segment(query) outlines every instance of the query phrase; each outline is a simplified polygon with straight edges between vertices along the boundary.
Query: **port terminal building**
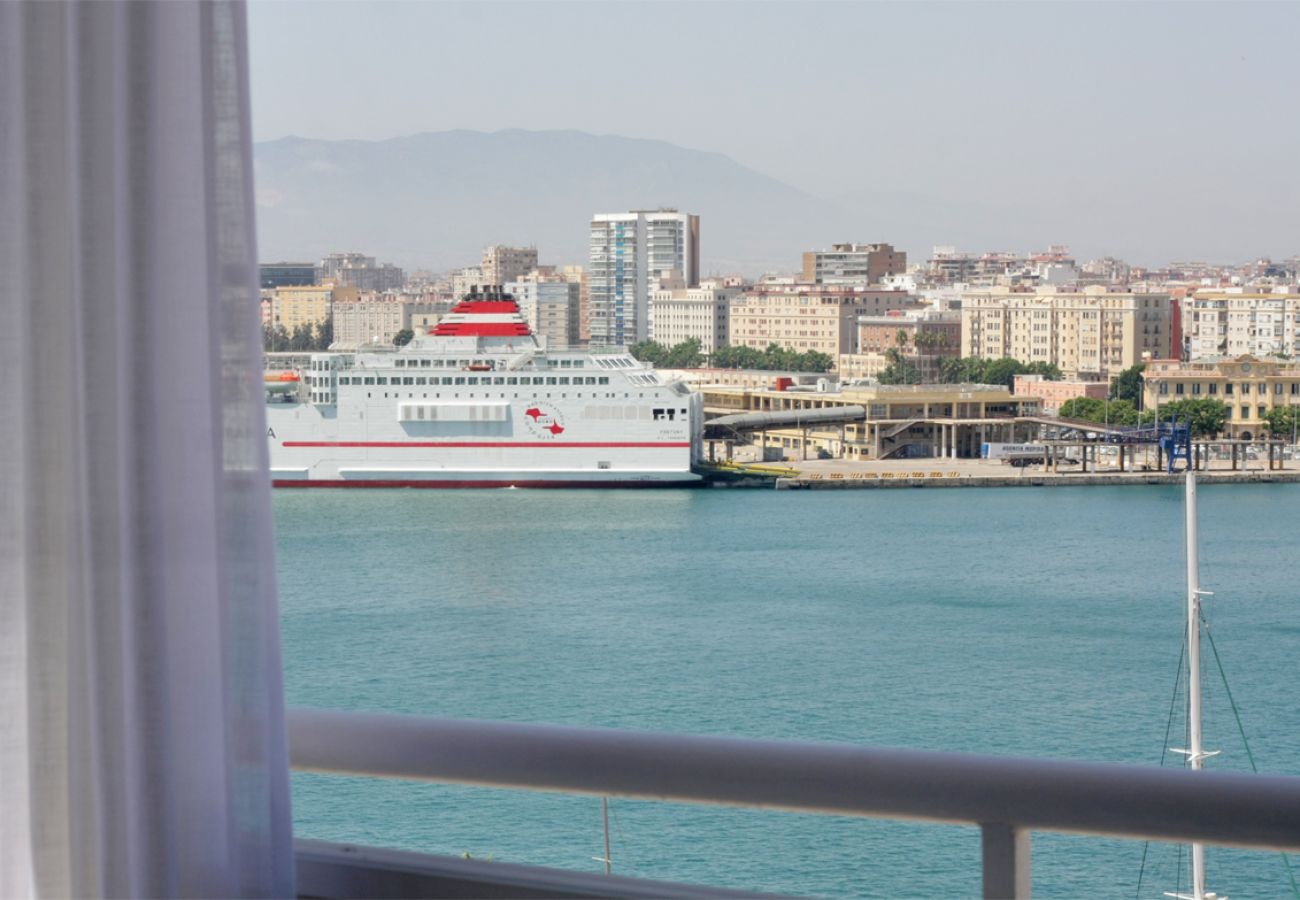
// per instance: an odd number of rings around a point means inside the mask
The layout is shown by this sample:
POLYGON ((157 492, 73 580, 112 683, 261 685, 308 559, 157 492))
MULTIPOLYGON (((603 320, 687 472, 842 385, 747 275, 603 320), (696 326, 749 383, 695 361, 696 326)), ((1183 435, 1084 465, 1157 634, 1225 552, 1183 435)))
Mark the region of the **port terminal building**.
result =
POLYGON ((1044 423, 1039 397, 1013 395, 1006 386, 971 384, 888 385, 868 384, 842 385, 823 377, 812 385, 798 385, 782 379, 769 387, 710 384, 696 387, 704 396, 707 441, 713 454, 728 453, 734 444, 752 441, 762 448, 765 459, 807 459, 821 456, 861 461, 912 458, 976 458, 985 442, 1023 443, 1034 439, 1044 423))

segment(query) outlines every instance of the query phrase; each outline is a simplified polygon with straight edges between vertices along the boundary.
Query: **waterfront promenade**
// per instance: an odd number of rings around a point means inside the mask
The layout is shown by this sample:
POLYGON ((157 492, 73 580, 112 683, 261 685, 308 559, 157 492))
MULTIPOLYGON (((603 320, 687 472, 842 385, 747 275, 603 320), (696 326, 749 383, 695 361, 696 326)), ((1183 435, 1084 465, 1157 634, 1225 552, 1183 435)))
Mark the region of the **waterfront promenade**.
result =
MULTIPOLYGON (((1019 486, 1132 485, 1181 482, 1181 461, 1178 474, 1171 476, 1164 470, 1122 471, 1103 463, 1098 471, 1081 472, 1077 466, 1052 473, 1039 464, 1018 468, 995 460, 921 458, 916 459, 870 461, 830 460, 804 460, 784 463, 799 471, 799 477, 779 480, 777 488, 854 489, 901 487, 994 487, 1019 486)), ((1268 470, 1267 460, 1248 460, 1233 471, 1228 461, 1212 460, 1197 475, 1204 484, 1235 483, 1300 482, 1300 460, 1284 460, 1281 469, 1268 470)))

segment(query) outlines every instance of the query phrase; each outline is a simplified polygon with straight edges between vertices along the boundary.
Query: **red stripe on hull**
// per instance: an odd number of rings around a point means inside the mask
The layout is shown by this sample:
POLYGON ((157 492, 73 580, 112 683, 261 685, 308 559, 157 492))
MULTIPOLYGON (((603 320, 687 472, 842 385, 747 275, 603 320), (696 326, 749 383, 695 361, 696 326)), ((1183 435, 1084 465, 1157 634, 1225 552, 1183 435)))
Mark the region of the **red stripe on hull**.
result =
POLYGON ((295 480, 272 480, 272 487, 279 488, 507 488, 601 488, 659 488, 696 486, 703 482, 695 480, 629 481, 492 480, 295 480))
POLYGON ((457 449, 470 448, 480 449, 493 448, 638 448, 687 448, 691 446, 689 442, 556 442, 552 441, 534 442, 426 442, 410 441, 382 442, 347 441, 286 441, 281 444, 287 448, 441 448, 457 449))
POLYGON ((453 308, 452 312, 462 314, 519 314, 518 305, 513 301, 462 301, 453 308))

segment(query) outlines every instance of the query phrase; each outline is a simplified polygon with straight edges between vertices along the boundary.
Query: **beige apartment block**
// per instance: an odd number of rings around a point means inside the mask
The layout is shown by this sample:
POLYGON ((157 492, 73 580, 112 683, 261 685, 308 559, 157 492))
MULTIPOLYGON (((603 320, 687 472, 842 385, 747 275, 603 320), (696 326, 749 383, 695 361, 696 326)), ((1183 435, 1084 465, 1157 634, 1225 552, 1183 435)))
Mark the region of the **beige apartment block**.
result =
POLYGON ((730 344, 730 309, 732 300, 740 294, 738 289, 709 285, 700 287, 653 291, 651 295, 651 338, 661 344, 670 347, 692 339, 698 340, 704 353, 709 354, 730 344))
POLYGON ((477 267, 466 267, 454 272, 451 277, 451 291, 454 299, 458 301, 475 289, 479 288, 484 285, 489 284, 481 268, 477 267))
POLYGON ((884 243, 864 244, 843 243, 834 245, 828 250, 808 251, 803 254, 802 280, 822 284, 856 284, 865 286, 880 283, 886 276, 903 274, 906 270, 906 252, 896 250, 892 245, 884 243))
POLYGON ((504 285, 505 291, 513 297, 533 333, 544 340, 547 346, 553 348, 568 348, 573 344, 577 331, 577 321, 579 285, 556 275, 535 274, 504 285))
POLYGON ((484 249, 480 268, 485 284, 500 285, 519 280, 538 267, 538 253, 536 247, 512 247, 501 245, 493 245, 484 249))
POLYGON ((282 326, 291 333, 301 325, 315 326, 324 322, 331 314, 333 291, 331 286, 307 285, 303 286, 283 286, 272 290, 271 297, 271 319, 274 324, 282 326))
POLYGON ((826 353, 834 357, 855 351, 858 317, 865 315, 880 315, 892 310, 920 309, 923 305, 907 292, 856 287, 797 283, 755 285, 731 303, 731 345, 764 349, 772 343, 801 352, 814 351, 826 353))
POLYGON ((1228 408, 1227 437, 1249 440, 1267 436, 1265 418, 1274 406, 1300 406, 1300 363, 1245 355, 1235 358, 1206 359, 1187 362, 1170 359, 1155 360, 1149 363, 1143 373, 1143 409, 1154 409, 1176 400, 1208 398, 1222 401, 1228 408))
POLYGON ((426 325, 428 320, 422 318, 417 324, 415 315, 427 316, 446 311, 447 304, 416 301, 392 295, 362 294, 359 298, 333 304, 333 343, 340 348, 355 348, 368 343, 390 344, 399 331, 426 325))
POLYGON ((962 303, 961 355, 993 359, 1007 357, 1026 363, 1041 362, 1057 365, 1069 379, 1104 380, 1143 360, 1170 356, 1173 331, 1173 305, 1169 294, 1108 292, 1104 287, 1094 286, 1075 293, 1047 287, 1029 293, 1005 288, 966 293, 962 303))
POLYGON ((1289 357, 1300 355, 1300 294, 1276 292, 1199 291, 1182 302, 1182 326, 1189 358, 1193 360, 1207 357, 1252 355, 1261 357, 1273 355, 1289 357))

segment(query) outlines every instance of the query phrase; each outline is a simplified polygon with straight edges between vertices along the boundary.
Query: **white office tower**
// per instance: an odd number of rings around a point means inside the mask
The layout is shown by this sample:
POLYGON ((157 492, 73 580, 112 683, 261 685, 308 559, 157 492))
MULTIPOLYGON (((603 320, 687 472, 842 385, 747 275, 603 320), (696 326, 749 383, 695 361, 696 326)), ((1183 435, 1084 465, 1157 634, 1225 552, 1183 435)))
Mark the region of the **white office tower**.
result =
POLYGON ((595 215, 591 222, 589 288, 590 341, 593 346, 625 346, 647 338, 650 333, 650 296, 663 278, 676 276, 688 287, 699 286, 699 216, 670 209, 595 215))

